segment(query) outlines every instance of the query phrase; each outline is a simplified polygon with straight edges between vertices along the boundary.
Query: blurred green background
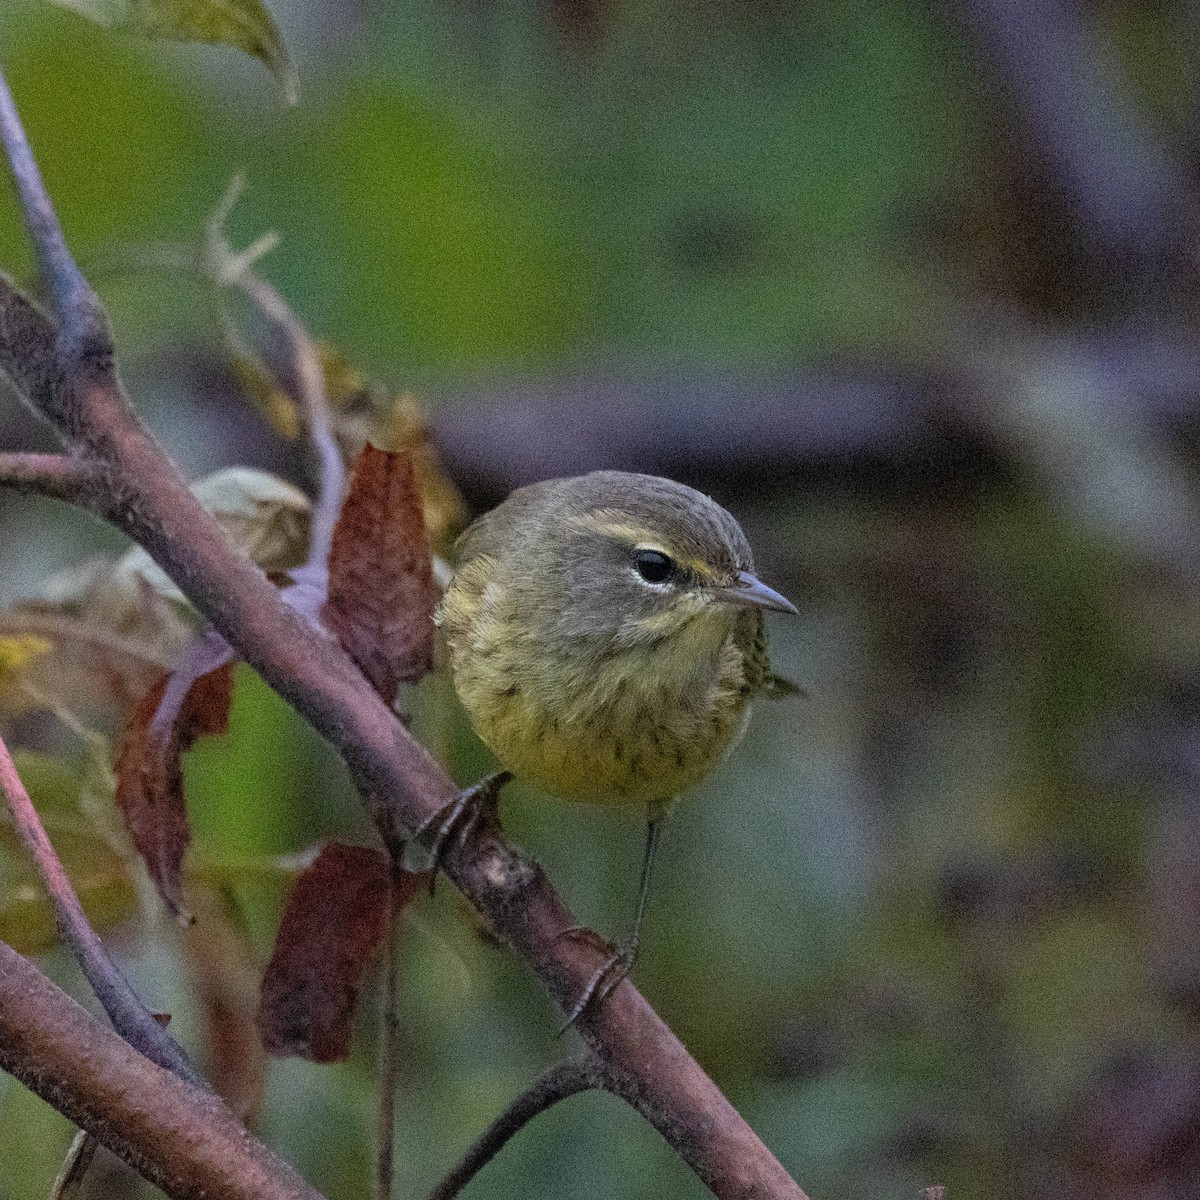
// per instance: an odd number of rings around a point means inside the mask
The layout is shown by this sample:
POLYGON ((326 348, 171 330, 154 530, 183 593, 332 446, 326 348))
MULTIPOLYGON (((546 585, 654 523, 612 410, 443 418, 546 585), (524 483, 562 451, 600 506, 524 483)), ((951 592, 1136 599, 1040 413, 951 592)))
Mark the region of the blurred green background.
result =
MULTIPOLYGON (((658 470, 710 491, 744 522, 765 578, 802 603, 803 617, 771 624, 776 668, 805 687, 806 699, 761 707, 742 748, 669 823, 635 977, 643 991, 813 1198, 904 1197, 941 1182, 951 1198, 1195 1197, 1200 1177, 1200 682, 1195 172, 1200 152, 1200 25, 1192 5, 1154 0, 1009 5, 996 0, 543 0, 276 0, 273 9, 299 63, 301 105, 288 111, 260 65, 231 51, 136 42, 31 0, 0 12, 0 56, 69 236, 85 265, 132 241, 193 239, 236 170, 249 180, 231 227, 240 244, 274 228, 283 240, 262 267, 314 332, 374 376, 424 399, 451 475, 476 508, 529 478, 603 465, 658 470)), ((230 736, 200 746, 187 761, 196 879, 225 902, 181 934, 152 901, 94 909, 145 997, 202 1056, 224 1049, 231 1087, 258 1088, 245 1022, 287 885, 276 859, 324 837, 370 838, 341 768, 325 747, 243 668, 230 736)), ((448 887, 405 918, 396 1195, 418 1198, 543 1066, 568 1050, 551 1006, 511 957, 484 941, 448 887)), ((185 282, 98 272, 136 402, 190 473, 249 462, 309 484, 304 453, 278 439, 232 387, 206 304, 185 282)), ((540 1118, 467 1190, 468 1197, 689 1197, 707 1194, 651 1129, 613 1099, 585 1095, 540 1118)), ((259 1129, 331 1198, 367 1194, 374 1128, 375 984, 369 986, 349 1064, 270 1063, 259 1129)), ((551 805, 514 786, 503 815, 586 921, 618 934, 630 916, 642 830, 636 817, 551 805)), ((49 503, 0 494, 0 602, 35 593, 50 572, 122 544, 115 534, 49 503)), ((66 1121, 5 1076, 0 1079, 0 1198, 44 1197, 73 1132, 66 1121)), ((25 759, 29 788, 47 809, 78 805, 79 748, 29 712, 0 720, 7 739, 60 760, 25 759)), ((416 727, 465 783, 489 766, 441 678, 410 699, 416 727)), ((15 856, 0 857, 0 910, 7 936, 36 942, 40 912, 15 856)), ((13 398, 0 396, 0 446, 51 444, 13 398)), ((2 266, 21 275, 31 262, 9 195, 0 205, 2 266)), ((93 1178, 91 1196, 134 1195, 140 1185, 117 1172, 93 1178)), ((43 961, 78 996, 84 989, 58 950, 43 961)))

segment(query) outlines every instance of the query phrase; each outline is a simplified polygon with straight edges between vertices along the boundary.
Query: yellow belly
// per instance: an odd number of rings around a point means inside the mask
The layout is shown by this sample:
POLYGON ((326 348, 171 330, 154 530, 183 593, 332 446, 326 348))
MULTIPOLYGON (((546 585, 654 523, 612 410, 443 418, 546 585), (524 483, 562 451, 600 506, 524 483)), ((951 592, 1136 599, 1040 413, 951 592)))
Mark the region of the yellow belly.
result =
POLYGON ((737 702, 727 694, 703 712, 660 709, 655 719, 647 711, 619 705, 598 711, 590 718, 564 723, 537 700, 491 691, 480 680, 462 680, 458 690, 480 736, 506 769, 552 794, 568 800, 648 806, 665 803, 697 784, 738 741, 749 714, 749 704, 737 702))

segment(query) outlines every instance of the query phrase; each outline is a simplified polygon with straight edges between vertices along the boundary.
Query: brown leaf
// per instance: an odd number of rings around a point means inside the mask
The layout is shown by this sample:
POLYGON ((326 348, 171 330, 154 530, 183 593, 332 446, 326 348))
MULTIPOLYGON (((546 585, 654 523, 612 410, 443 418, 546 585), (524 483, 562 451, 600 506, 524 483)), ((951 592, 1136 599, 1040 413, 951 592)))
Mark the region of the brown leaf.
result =
MULTIPOLYGON (((264 1045, 274 1055, 298 1055, 316 1062, 342 1061, 348 1056, 352 1018, 357 993, 368 966, 384 940, 387 923, 391 869, 387 855, 372 849, 333 843, 325 847, 312 865, 295 881, 280 924, 272 956, 264 974, 257 1022, 264 1045)), ((405 872, 400 875, 395 903, 401 907, 417 893, 420 876, 405 872)))
POLYGON ((251 961, 246 934, 227 895, 201 886, 195 891, 198 920, 183 940, 184 959, 198 1011, 205 1077, 216 1092, 251 1129, 257 1126, 265 1096, 267 1058, 254 1022, 260 972, 251 961))
POLYGON ((432 668, 434 637, 433 612, 437 597, 429 546, 411 460, 407 454, 386 452, 367 444, 355 466, 348 493, 335 529, 329 561, 328 597, 321 617, 386 701, 392 702, 399 682, 416 682, 432 668))
POLYGON ((183 903, 182 863, 190 837, 182 786, 181 755, 202 735, 220 734, 226 731, 232 695, 233 665, 227 660, 213 669, 211 658, 202 665, 208 668, 201 674, 197 668, 198 659, 189 654, 178 672, 162 675, 135 707, 116 758, 117 792, 116 798, 131 837, 166 905, 180 919, 191 919, 183 903))

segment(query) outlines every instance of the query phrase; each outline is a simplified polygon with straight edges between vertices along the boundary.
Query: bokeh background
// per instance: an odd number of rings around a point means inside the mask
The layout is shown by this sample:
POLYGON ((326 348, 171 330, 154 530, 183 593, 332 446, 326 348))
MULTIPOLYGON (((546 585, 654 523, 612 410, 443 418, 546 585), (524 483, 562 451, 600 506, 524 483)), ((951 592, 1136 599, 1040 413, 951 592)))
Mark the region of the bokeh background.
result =
MULTIPOLYGON (((345 0, 277 0, 272 6, 300 65, 301 105, 287 110, 260 65, 229 51, 146 43, 107 33, 45 3, 19 0, 0 11, 0 54, 67 230, 86 265, 133 241, 195 238, 235 170, 249 181, 230 227, 242 244, 271 228, 283 238, 262 268, 314 331, 372 377, 425 403, 447 471, 477 511, 523 481, 600 466, 655 470, 712 492, 745 523, 765 578, 798 600, 803 616, 771 622, 776 668, 805 687, 805 699, 760 707, 743 748, 672 819, 660 860, 637 982, 813 1198, 904 1197, 941 1182, 953 1197, 1178 1199, 1200 1194, 1200 678, 1196 176, 1200 139, 1200 15, 1185 0, 345 0)), ((338 762, 249 671, 241 671, 232 731, 188 759, 199 924, 183 934, 106 858, 92 910, 143 993, 256 1113, 262 1134, 333 1198, 367 1194, 374 1128, 375 987, 365 990, 354 1057, 342 1066, 260 1061, 246 1023, 296 853, 322 837, 370 838, 338 762)), ((397 1196, 420 1197, 509 1099, 567 1047, 548 1001, 445 889, 409 911, 404 932, 397 1196)), ((205 299, 186 281, 98 271, 136 402, 190 473, 253 463, 309 487, 308 462, 239 393, 205 299)), ((468 1197, 697 1197, 706 1193, 649 1128, 612 1099, 585 1095, 540 1118, 468 1190, 468 1197)), ((514 786, 504 817, 588 922, 618 934, 629 919, 642 833, 637 817, 561 807, 514 786)), ((0 602, 36 593, 52 572, 122 545, 114 533, 50 503, 0 494, 0 602)), ((5 1076, 0 1079, 0 1197, 43 1197, 73 1133, 66 1121, 5 1076)), ((0 719, 24 757, 30 789, 68 834, 84 755, 34 711, 0 719)), ((417 727, 465 783, 489 766, 441 679, 431 678, 408 700, 417 727)), ((0 922, 81 996, 12 847, 0 859, 0 922)), ((12 397, 0 397, 0 446, 50 445, 12 397)), ((0 206, 0 260, 20 276, 31 264, 9 197, 0 206)), ((131 1196, 142 1186, 116 1173, 96 1176, 93 1196, 131 1196)), ((70 861, 100 871, 85 838, 70 861)))

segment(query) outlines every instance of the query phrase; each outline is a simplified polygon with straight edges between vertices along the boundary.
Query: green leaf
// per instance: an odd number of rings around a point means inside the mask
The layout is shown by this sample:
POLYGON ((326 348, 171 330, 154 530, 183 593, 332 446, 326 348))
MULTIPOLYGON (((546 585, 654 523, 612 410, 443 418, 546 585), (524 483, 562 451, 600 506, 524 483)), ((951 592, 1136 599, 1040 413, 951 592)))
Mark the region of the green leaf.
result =
POLYGON ((105 27, 130 29, 150 37, 233 45, 262 60, 280 85, 288 104, 295 104, 297 96, 296 74, 286 47, 270 13, 261 0, 51 0, 105 27))

